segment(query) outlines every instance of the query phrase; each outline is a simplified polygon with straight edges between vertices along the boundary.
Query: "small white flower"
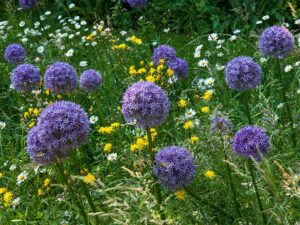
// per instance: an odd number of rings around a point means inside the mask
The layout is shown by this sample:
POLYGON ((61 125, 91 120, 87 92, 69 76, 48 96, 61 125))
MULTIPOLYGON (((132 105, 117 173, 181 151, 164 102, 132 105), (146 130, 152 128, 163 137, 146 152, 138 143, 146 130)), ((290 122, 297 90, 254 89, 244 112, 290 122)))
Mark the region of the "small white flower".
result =
POLYGON ((21 21, 19 24, 20 27, 24 27, 25 25, 25 21, 21 21))
POLYGON ((96 46, 97 44, 97 42, 92 42, 91 44, 92 46, 96 46))
POLYGON ((218 71, 220 71, 224 70, 225 66, 219 64, 215 64, 217 65, 215 66, 218 71))
POLYGON ((218 39, 218 34, 214 33, 210 34, 208 36, 208 41, 217 41, 218 39))
POLYGON ((40 24, 40 22, 36 22, 35 21, 34 26, 36 29, 39 28, 40 24))
POLYGON ((80 67, 86 67, 88 65, 87 61, 81 61, 79 64, 80 67))
POLYGON ((74 53, 74 49, 69 49, 65 54, 66 57, 72 57, 74 53))
POLYGON ((203 44, 201 44, 195 48, 195 51, 201 51, 203 47, 203 44))
POLYGON ((17 180, 17 185, 19 185, 26 180, 28 176, 28 172, 27 171, 23 171, 22 173, 18 175, 17 180))
POLYGON ((300 66, 300 61, 298 61, 293 65, 297 67, 300 66))
POLYGON ((14 164, 10 166, 9 169, 10 170, 12 171, 16 169, 16 165, 14 164))
POLYGON ((221 39, 217 41, 217 44, 221 45, 222 44, 226 41, 223 39, 221 39))
POLYGON ((283 23, 282 25, 288 28, 289 27, 289 23, 283 23))
POLYGON ((75 29, 80 29, 81 27, 81 25, 79 24, 75 24, 75 29))
POLYGON ((155 40, 153 43, 152 41, 152 45, 155 46, 158 44, 155 40))
POLYGON ((80 22, 80 25, 84 26, 87 25, 87 22, 83 20, 83 21, 80 22))
POLYGON ((126 31, 122 31, 119 33, 123 36, 124 36, 128 33, 126 31))
POLYGON ((237 39, 237 35, 231 35, 229 39, 231 41, 233 41, 237 39))
POLYGON ((296 19, 298 20, 295 20, 295 24, 298 25, 300 25, 300 19, 296 19))
POLYGON ((44 46, 40 46, 37 48, 37 52, 41 54, 44 52, 44 46))
POLYGON ((194 117, 196 113, 193 109, 188 109, 185 113, 185 117, 186 119, 190 119, 194 117))
POLYGON ((20 204, 20 199, 21 201, 20 197, 18 197, 14 199, 11 204, 12 204, 13 208, 14 208, 20 204))
POLYGON ((259 19, 256 23, 257 25, 262 24, 262 21, 260 20, 259 19))
POLYGON ((267 58, 261 57, 260 60, 261 63, 267 62, 267 58))
POLYGON ((283 108, 284 104, 285 103, 281 103, 276 107, 279 109, 283 108))
POLYGON ((98 120, 99 118, 96 116, 91 116, 89 120, 91 124, 95 124, 98 120))
POLYGON ((41 93, 41 90, 32 90, 32 93, 35 95, 37 95, 41 93))
POLYGON ((22 43, 26 43, 28 40, 29 39, 25 37, 21 39, 22 43))
POLYGON ((285 71, 286 73, 291 71, 293 68, 291 65, 286 65, 284 69, 284 73, 285 71))
POLYGON ((1 121, 0 122, 0 130, 2 130, 6 127, 6 123, 1 121))
POLYGON ((117 160, 117 153, 112 153, 107 155, 107 160, 109 161, 113 161, 117 160))
POLYGON ((80 20, 80 17, 79 16, 75 16, 74 19, 76 21, 80 20))
POLYGON ((47 11, 46 10, 45 15, 49 16, 47 15, 51 15, 51 11, 47 11))
POLYGON ((68 37, 69 39, 73 39, 75 35, 74 34, 70 34, 68 37))
POLYGON ((194 54, 194 58, 200 58, 201 56, 201 52, 199 51, 195 51, 194 54))
POLYGON ((262 17, 262 20, 266 21, 267 20, 271 17, 268 15, 266 15, 262 17))
POLYGON ((170 28, 167 28, 163 30, 166 34, 167 33, 170 31, 170 28))
POLYGON ((208 61, 206 59, 202 59, 198 62, 198 66, 201 67, 207 67, 208 65, 208 61))
POLYGON ((204 80, 205 85, 209 86, 210 87, 214 84, 215 80, 214 78, 210 77, 204 80))
POLYGON ((220 52, 216 55, 219 57, 225 56, 224 55, 224 53, 220 52))
POLYGON ((233 31, 233 34, 238 34, 242 31, 238 29, 237 29, 233 31))
POLYGON ((42 14, 40 17, 41 22, 42 21, 46 20, 45 19, 45 18, 42 14))
POLYGON ((33 60, 37 63, 39 63, 41 59, 38 57, 37 57, 33 60))
POLYGON ((69 4, 68 8, 69 6, 69 9, 71 9, 75 7, 75 5, 76 4, 73 3, 69 4))
POLYGON ((297 89, 297 94, 300 94, 300 89, 297 89))

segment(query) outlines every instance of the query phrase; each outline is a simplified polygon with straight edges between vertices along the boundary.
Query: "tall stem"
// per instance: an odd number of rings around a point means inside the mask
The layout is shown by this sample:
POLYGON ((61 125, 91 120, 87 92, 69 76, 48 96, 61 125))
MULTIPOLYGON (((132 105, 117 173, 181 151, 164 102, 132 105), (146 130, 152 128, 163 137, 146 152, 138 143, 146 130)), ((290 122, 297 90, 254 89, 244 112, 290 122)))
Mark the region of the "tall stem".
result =
POLYGON ((288 90, 288 89, 285 85, 285 83, 282 74, 282 69, 281 64, 279 59, 276 60, 278 75, 281 85, 281 97, 284 104, 285 102, 285 107, 287 114, 289 122, 291 122, 292 132, 292 139, 293 145, 295 148, 296 144, 296 139, 294 129, 294 122, 290 106, 288 102, 288 99, 286 95, 285 89, 288 90))
POLYGON ((250 160, 248 160, 249 168, 251 174, 252 180, 254 186, 257 199, 259 206, 260 211, 263 221, 265 225, 267 224, 267 220, 265 214, 264 215, 264 210, 261 200, 258 189, 256 181, 254 174, 253 162, 250 160))
MULTIPOLYGON (((155 195, 157 202, 160 208, 160 216, 163 221, 164 219, 165 221, 166 217, 163 211, 161 211, 162 197, 161 190, 159 185, 156 181, 156 179, 154 176, 155 182, 154 187, 155 195)), ((153 151, 153 144, 151 132, 149 127, 148 129, 146 129, 148 141, 149 150, 151 158, 152 163, 154 163, 155 159, 155 153, 153 151)))
MULTIPOLYGON (((234 200, 235 208, 236 208, 236 212, 240 218, 241 217, 242 217, 239 207, 239 205, 237 199, 237 195, 234 187, 232 175, 231 170, 227 162, 226 161, 227 173, 229 178, 230 184, 230 186, 234 200)), ((222 135, 221 134, 222 148, 223 146, 224 156, 225 160, 228 161, 228 156, 227 158, 226 150, 224 142, 222 135)))
POLYGON ((250 100, 251 95, 247 93, 249 92, 245 91, 246 92, 242 93, 245 105, 245 112, 248 119, 248 122, 249 124, 253 124, 252 118, 251 117, 250 108, 249 104, 250 106, 250 102, 251 98, 250 100))

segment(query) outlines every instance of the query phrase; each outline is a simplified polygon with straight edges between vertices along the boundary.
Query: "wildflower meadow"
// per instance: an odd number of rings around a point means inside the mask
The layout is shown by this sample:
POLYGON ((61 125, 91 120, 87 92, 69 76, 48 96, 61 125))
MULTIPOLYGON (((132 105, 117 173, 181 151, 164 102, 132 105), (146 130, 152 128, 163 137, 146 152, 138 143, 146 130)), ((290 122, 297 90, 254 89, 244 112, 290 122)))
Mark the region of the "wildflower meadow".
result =
MULTIPOLYGON (((273 5, 251 13, 251 23, 239 16, 234 23, 228 11, 228 25, 214 15, 205 21, 198 16, 197 11, 188 10, 186 15, 196 19, 189 21, 196 24, 179 26, 177 22, 186 18, 176 14, 166 17, 168 10, 190 8, 216 13, 227 1, 209 1, 177 0, 170 7, 155 0, 74 1, 68 0, 9 0, 0 3, 0 22, 0 224, 81 225, 227 225, 231 224, 244 225, 300 225, 300 4, 295 1, 286 1, 279 6, 273 5), (206 25, 199 31, 197 23, 206 25), (166 18, 157 21, 162 14, 166 18)), ((263 7, 254 1, 236 1, 235 11, 248 4, 252 7, 263 7)))

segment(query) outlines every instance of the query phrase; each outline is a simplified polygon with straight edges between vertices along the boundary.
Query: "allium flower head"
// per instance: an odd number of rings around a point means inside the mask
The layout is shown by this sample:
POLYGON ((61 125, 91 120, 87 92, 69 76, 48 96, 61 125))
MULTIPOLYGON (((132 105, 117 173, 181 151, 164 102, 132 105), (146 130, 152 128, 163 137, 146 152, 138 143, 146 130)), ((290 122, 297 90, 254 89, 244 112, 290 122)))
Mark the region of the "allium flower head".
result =
POLYGON ((274 58, 283 58, 285 57, 293 50, 294 46, 294 39, 292 34, 286 27, 282 26, 273 26, 264 30, 260 38, 259 42, 259 46, 261 53, 265 56, 271 57, 274 58))
POLYGON ((254 88, 261 83, 261 74, 262 72, 260 66, 256 63, 249 57, 245 56, 239 56, 230 61, 226 66, 225 73, 225 78, 226 82, 229 87, 230 88, 235 90, 242 91, 249 90, 254 88))
POLYGON ((154 50, 153 54, 152 59, 156 65, 158 65, 160 60, 162 59, 168 62, 172 61, 176 59, 176 51, 171 47, 167 45, 161 45, 157 47, 154 50))
POLYGON ((22 45, 18 44, 12 44, 8 46, 7 47, 5 51, 4 57, 8 63, 12 64, 16 64, 25 62, 26 56, 26 51, 23 47, 22 45))
POLYGON ((145 129, 154 127, 160 125, 166 118, 169 111, 170 105, 169 100, 165 91, 155 84, 151 82, 146 82, 142 81, 135 83, 128 88, 124 94, 122 102, 122 112, 126 121, 129 123, 136 122, 138 126, 139 126, 145 129))
POLYGON ((24 9, 30 9, 36 6, 37 2, 37 0, 19 0, 20 7, 24 9))
POLYGON ((168 189, 174 191, 182 188, 186 186, 191 183, 195 176, 196 170, 196 166, 193 158, 191 154, 187 149, 180 147, 174 146, 170 146, 172 147, 167 147, 163 149, 155 155, 155 166, 153 170, 154 174, 158 179, 161 184, 168 189))
POLYGON ((30 64, 21 64, 13 70, 11 77, 11 82, 15 90, 22 90, 27 91, 31 90, 36 86, 38 86, 40 81, 40 77, 39 70, 34 66, 30 64))
POLYGON ((51 90, 53 93, 58 94, 62 94, 69 93, 75 90, 77 86, 78 81, 77 74, 75 70, 70 64, 62 62, 58 62, 49 66, 45 73, 44 78, 45 86, 46 88, 51 90))
POLYGON ((101 74, 94 70, 90 69, 89 70, 85 70, 81 75, 80 80, 80 88, 85 91, 88 92, 93 92, 99 88, 101 86, 102 82, 102 78, 101 74))
POLYGON ((134 8, 135 7, 143 7, 147 4, 148 0, 127 0, 127 2, 130 6, 130 7, 134 8))
POLYGON ((185 60, 180 58, 176 58, 176 59, 169 62, 169 67, 173 70, 176 77, 180 79, 187 78, 188 74, 188 64, 185 60))
POLYGON ((261 159, 261 156, 265 155, 268 151, 270 145, 269 138, 262 129, 256 126, 248 126, 239 130, 235 135, 233 142, 233 148, 234 152, 238 154, 247 158, 253 158, 258 161, 262 160, 261 159))
POLYGON ((52 104, 43 110, 39 116, 37 125, 31 129, 27 136, 27 151, 32 159, 36 162, 42 164, 47 164, 63 159, 68 156, 71 150, 83 144, 87 141, 89 130, 89 123, 88 118, 84 110, 78 105, 72 102, 64 101, 59 101, 52 104))
POLYGON ((219 116, 214 116, 211 121, 211 127, 212 131, 221 133, 226 134, 230 133, 230 132, 232 128, 232 124, 227 118, 219 116))

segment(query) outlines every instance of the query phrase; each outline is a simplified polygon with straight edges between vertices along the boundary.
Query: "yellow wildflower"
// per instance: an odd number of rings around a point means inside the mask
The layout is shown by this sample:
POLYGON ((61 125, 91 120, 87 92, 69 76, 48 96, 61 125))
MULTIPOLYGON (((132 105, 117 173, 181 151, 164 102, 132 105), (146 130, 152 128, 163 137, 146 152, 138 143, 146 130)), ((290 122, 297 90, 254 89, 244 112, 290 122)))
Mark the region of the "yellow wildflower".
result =
POLYGON ((24 118, 30 117, 29 116, 29 112, 25 112, 24 114, 24 118))
POLYGON ((43 192, 41 188, 39 188, 38 191, 38 196, 44 195, 43 194, 43 192))
POLYGON ((178 106, 181 108, 183 108, 187 106, 187 104, 186 100, 182 99, 181 98, 178 102, 178 106))
POLYGON ((150 82, 155 82, 155 78, 151 75, 148 75, 146 78, 147 81, 150 82))
POLYGON ((48 88, 45 92, 45 93, 48 97, 50 94, 50 90, 48 88))
POLYGON ((119 127, 120 125, 120 123, 116 122, 115 122, 111 124, 111 127, 114 129, 119 127))
POLYGON ((185 130, 190 129, 192 128, 193 124, 194 123, 190 120, 186 121, 183 125, 183 127, 185 130))
POLYGON ((27 126, 30 128, 32 128, 35 124, 35 122, 33 121, 27 126))
POLYGON ((0 189, 0 194, 4 194, 7 190, 7 188, 3 187, 1 188, 0 189))
POLYGON ((172 69, 168 68, 167 73, 168 76, 171 77, 174 75, 174 71, 172 69))
POLYGON ((213 93, 214 92, 210 90, 206 90, 208 91, 205 91, 204 96, 202 98, 205 100, 211 100, 213 93))
POLYGON ((208 113, 210 110, 211 109, 207 106, 201 108, 201 112, 206 113, 208 113))
POLYGON ((186 196, 186 194, 185 190, 181 189, 183 190, 179 190, 175 192, 175 195, 177 199, 181 200, 185 200, 186 196))
POLYGON ((110 143, 106 143, 104 146, 103 151, 106 153, 110 153, 112 149, 112 144, 110 143))
POLYGON ((46 178, 44 181, 44 187, 49 187, 50 185, 51 178, 50 180, 50 178, 46 178))
POLYGON ((200 139, 196 136, 192 136, 189 141, 190 141, 191 144, 194 144, 198 142, 199 140, 200 139))
POLYGON ((12 200, 13 196, 12 192, 9 191, 5 193, 3 197, 4 201, 4 206, 7 207, 9 206, 12 200))
POLYGON ((36 116, 38 116, 40 112, 39 109, 35 108, 33 111, 33 114, 36 116))
POLYGON ((214 179, 216 175, 214 171, 210 170, 209 170, 204 173, 205 177, 207 177, 209 179, 214 179))
POLYGON ((93 185, 94 184, 96 179, 95 176, 90 173, 87 174, 87 175, 83 177, 83 181, 87 184, 92 184, 93 185))
POLYGON ((0 178, 4 177, 3 176, 3 173, 1 171, 0 173, 0 178))

